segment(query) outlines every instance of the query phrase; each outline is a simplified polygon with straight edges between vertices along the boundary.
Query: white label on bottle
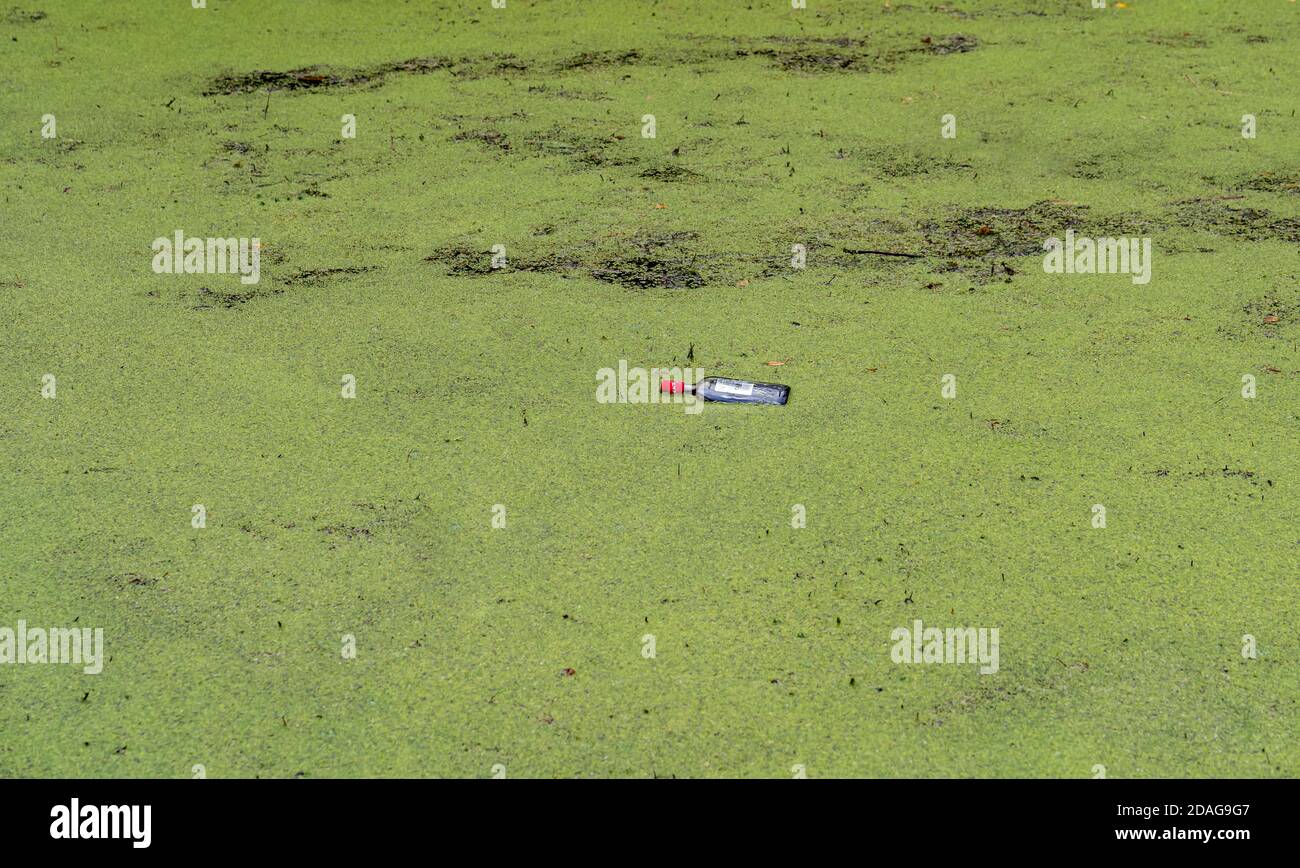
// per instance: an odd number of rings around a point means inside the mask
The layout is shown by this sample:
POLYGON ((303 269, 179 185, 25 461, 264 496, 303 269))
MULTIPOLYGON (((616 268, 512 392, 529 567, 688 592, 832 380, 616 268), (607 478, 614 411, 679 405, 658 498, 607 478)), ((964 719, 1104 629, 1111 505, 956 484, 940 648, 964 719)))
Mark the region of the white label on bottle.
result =
POLYGON ((753 394, 754 384, 740 381, 720 379, 715 382, 714 387, 716 391, 720 393, 741 396, 749 396, 753 394))

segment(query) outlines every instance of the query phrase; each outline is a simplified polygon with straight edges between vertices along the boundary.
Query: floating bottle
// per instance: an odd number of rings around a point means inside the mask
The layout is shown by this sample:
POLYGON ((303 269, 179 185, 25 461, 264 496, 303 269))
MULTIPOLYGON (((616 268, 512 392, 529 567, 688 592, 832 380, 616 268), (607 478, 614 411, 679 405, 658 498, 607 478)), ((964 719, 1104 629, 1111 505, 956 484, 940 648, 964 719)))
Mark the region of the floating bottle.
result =
POLYGON ((664 380, 661 384, 661 392, 672 394, 693 394, 702 400, 714 402, 782 405, 786 404, 790 389, 785 385, 762 383, 722 377, 706 377, 693 386, 679 380, 664 380))

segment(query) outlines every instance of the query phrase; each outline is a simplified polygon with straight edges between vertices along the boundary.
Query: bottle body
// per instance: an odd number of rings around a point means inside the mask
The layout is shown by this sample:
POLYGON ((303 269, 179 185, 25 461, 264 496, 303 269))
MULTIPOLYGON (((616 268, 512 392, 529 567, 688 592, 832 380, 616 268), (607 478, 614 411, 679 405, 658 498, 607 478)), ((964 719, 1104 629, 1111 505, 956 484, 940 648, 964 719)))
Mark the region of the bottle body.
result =
POLYGON ((788 401, 789 387, 785 385, 762 383, 719 377, 708 377, 701 380, 695 387, 694 391, 697 397, 707 401, 726 403, 737 403, 783 405, 788 401))

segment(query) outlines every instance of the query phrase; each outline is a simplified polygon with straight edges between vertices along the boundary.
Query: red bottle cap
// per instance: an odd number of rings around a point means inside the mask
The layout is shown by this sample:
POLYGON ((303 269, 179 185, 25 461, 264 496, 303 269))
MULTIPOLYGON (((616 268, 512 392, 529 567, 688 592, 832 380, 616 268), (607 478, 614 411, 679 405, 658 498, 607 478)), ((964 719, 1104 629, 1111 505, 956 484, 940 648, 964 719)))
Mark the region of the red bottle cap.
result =
POLYGON ((666 392, 671 394, 684 393, 685 386, 684 381, 676 380, 665 380, 661 382, 661 392, 666 392))

